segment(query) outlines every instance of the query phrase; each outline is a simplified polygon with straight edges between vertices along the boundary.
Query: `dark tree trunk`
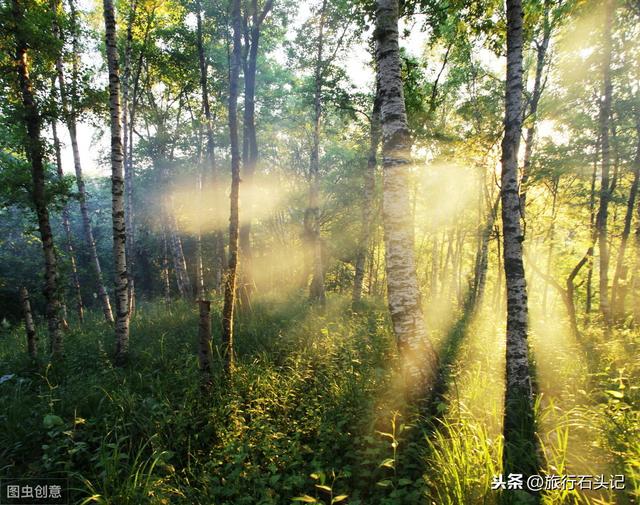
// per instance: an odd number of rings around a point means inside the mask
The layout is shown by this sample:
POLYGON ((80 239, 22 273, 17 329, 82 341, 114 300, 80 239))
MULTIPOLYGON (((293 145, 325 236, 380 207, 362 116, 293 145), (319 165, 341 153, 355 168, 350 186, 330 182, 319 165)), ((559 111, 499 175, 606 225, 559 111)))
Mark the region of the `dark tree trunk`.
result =
POLYGON ((233 46, 230 65, 229 100, 228 110, 231 151, 231 172, 232 178, 230 200, 229 251, 229 261, 225 281, 225 288, 222 321, 222 332, 223 352, 225 369, 228 374, 232 373, 234 368, 233 325, 236 289, 236 276, 238 264, 239 229, 239 197, 240 175, 240 157, 237 114, 238 85, 241 62, 241 46, 242 22, 240 8, 240 0, 232 0, 233 46))
MULTIPOLYGON (((207 73, 208 65, 204 49, 202 19, 202 8, 199 0, 196 3, 197 35, 197 45, 200 73, 200 80, 202 99, 202 103, 206 126, 206 147, 207 157, 210 168, 212 180, 216 183, 220 179, 216 165, 215 150, 215 142, 213 128, 213 117, 211 111, 208 86, 208 77, 207 73)), ((215 230, 214 235, 214 282, 213 287, 215 291, 219 293, 222 288, 222 283, 225 260, 224 241, 224 237, 221 230, 215 230)))
POLYGON ((321 305, 325 304, 324 270, 322 254, 322 246, 320 228, 320 190, 319 159, 320 133, 322 110, 323 69, 324 29, 327 0, 323 0, 320 13, 319 28, 317 42, 317 52, 314 73, 314 110, 312 147, 310 158, 309 181, 309 200, 308 207, 305 211, 304 224, 311 262, 311 267, 312 278, 310 286, 310 300, 321 305))
POLYGON ((610 165, 610 146, 609 139, 612 93, 611 71, 612 49, 612 28, 615 4, 613 0, 607 0, 605 9, 604 38, 603 87, 603 98, 600 105, 600 142, 602 161, 600 199, 596 223, 599 252, 599 290, 600 310, 607 325, 611 323, 611 313, 608 282, 609 254, 607 230, 608 210, 608 205, 611 198, 611 190, 609 177, 610 165))
POLYGON ((377 163, 377 152, 380 141, 380 105, 377 91, 376 94, 370 120, 370 140, 369 151, 366 170, 364 176, 364 189, 362 215, 362 227, 360 239, 356 253, 354 282, 352 296, 352 306, 355 309, 361 300, 365 270, 366 257, 371 245, 372 216, 375 193, 375 182, 377 163))
MULTIPOLYGON (((259 156, 257 141, 255 121, 255 102, 257 59, 262 23, 272 7, 273 0, 267 0, 259 13, 257 0, 251 0, 251 13, 252 23, 250 27, 245 28, 245 42, 248 46, 247 56, 244 66, 244 101, 243 144, 242 158, 244 186, 250 193, 259 156)), ((240 228, 239 242, 242 259, 242 267, 240 271, 240 284, 239 289, 241 306, 250 307, 251 294, 255 288, 252 269, 251 227, 252 213, 252 202, 248 201, 246 205, 244 223, 240 228)))
POLYGON ((630 233, 640 177, 640 120, 636 126, 638 134, 638 141, 634 163, 634 176, 628 197, 623 230, 621 240, 612 287, 612 312, 614 319, 619 320, 624 318, 625 306, 625 300, 627 292, 627 274, 628 268, 625 264, 625 254, 630 233))
POLYGON ((58 290, 58 281, 57 260, 50 223, 45 190, 45 173, 43 147, 41 136, 41 120, 35 99, 29 74, 27 49, 28 43, 23 32, 25 24, 24 17, 24 9, 21 0, 13 0, 12 4, 16 50, 16 69, 19 82, 22 107, 22 115, 26 131, 25 148, 31 166, 33 187, 32 192, 32 199, 38 223, 38 227, 42 244, 45 268, 45 283, 44 292, 46 303, 50 353, 55 357, 61 355, 63 350, 62 333, 60 325, 60 315, 61 307, 58 290))
POLYGON ((126 251, 128 262, 128 293, 129 311, 132 315, 135 308, 135 283, 134 279, 135 259, 134 246, 135 242, 134 227, 133 188, 132 138, 129 134, 130 122, 132 128, 134 118, 129 116, 129 99, 131 84, 131 57, 133 34, 133 26, 136 18, 137 0, 132 0, 128 18, 124 56, 124 69, 122 82, 123 92, 122 117, 123 145, 125 189, 125 209, 127 236, 126 251))
POLYGON ((524 157, 522 175, 520 183, 520 197, 521 213, 523 217, 526 212, 526 194, 528 181, 531 170, 531 160, 536 127, 538 105, 543 91, 544 85, 542 77, 545 67, 545 60, 551 36, 551 24, 549 18, 549 3, 545 1, 544 11, 542 41, 537 42, 536 63, 536 69, 534 81, 534 86, 531 97, 529 106, 530 124, 526 132, 524 157))

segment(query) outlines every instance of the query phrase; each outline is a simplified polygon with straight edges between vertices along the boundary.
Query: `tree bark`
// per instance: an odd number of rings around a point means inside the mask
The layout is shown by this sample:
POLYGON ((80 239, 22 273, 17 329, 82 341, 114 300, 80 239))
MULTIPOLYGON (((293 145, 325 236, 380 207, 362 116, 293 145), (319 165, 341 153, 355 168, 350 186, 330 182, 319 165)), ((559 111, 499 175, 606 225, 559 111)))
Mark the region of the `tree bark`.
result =
POLYGON ((120 86, 118 54, 116 40, 116 24, 113 0, 103 0, 108 69, 109 77, 109 100, 111 119, 111 150, 113 245, 115 284, 116 315, 115 326, 116 345, 115 362, 122 365, 128 357, 129 339, 129 318, 128 281, 126 251, 126 230, 124 196, 123 158, 121 111, 120 102, 120 86))
POLYGON ((383 214, 388 302, 395 335, 402 358, 409 393, 415 397, 426 397, 433 385, 437 363, 437 357, 431 343, 427 337, 415 264, 413 219, 410 206, 408 172, 411 162, 411 142, 404 101, 398 37, 398 19, 399 9, 398 0, 377 0, 375 37, 378 87, 380 96, 381 120, 383 147, 383 214))
MULTIPOLYGON (((62 210, 62 217, 63 227, 65 231, 65 240, 66 250, 69 257, 71 272, 71 285, 74 295, 76 303, 76 307, 79 323, 84 323, 84 306, 82 298, 80 282, 77 267, 76 257, 73 243, 68 206, 66 204, 62 210)), ((52 120, 52 132, 54 144, 54 148, 58 176, 61 180, 64 175, 62 166, 60 142, 57 132, 56 120, 52 120)))
POLYGON ((166 226, 163 229, 163 245, 162 268, 162 273, 163 289, 164 301, 166 305, 170 305, 171 301, 170 275, 169 270, 169 260, 167 235, 166 226))
POLYGON ((21 287, 19 291, 23 314, 25 321, 25 326, 27 342, 27 349, 29 357, 33 359, 37 358, 37 336, 32 314, 28 291, 25 287, 21 287))
POLYGON ((624 223, 613 282, 612 291, 612 312, 614 319, 619 320, 624 318, 625 304, 625 300, 627 292, 627 272, 628 268, 625 264, 625 254, 629 236, 631 231, 631 227, 640 178, 640 113, 637 120, 636 129, 638 136, 636 152, 634 163, 634 176, 628 197, 624 223))
POLYGON ((37 218, 39 231, 41 239, 45 266, 45 285, 44 290, 48 327, 50 352, 55 357, 61 356, 63 349, 62 333, 60 325, 60 315, 61 307, 58 290, 58 279, 57 262, 46 199, 45 182, 44 151, 41 136, 41 119, 35 99, 30 78, 28 64, 28 43, 23 32, 25 24, 24 17, 24 9, 21 0, 12 0, 12 9, 16 50, 16 69, 19 83, 22 106, 22 116, 26 130, 25 149, 31 166, 33 187, 32 192, 32 198, 37 218))
MULTIPOLYGON (((79 200, 85 241, 88 249, 96 281, 96 288, 105 319, 110 325, 114 322, 110 299, 104 283, 101 265, 97 250, 87 203, 88 201, 77 138, 76 114, 74 101, 75 93, 72 92, 72 99, 69 103, 63 65, 62 54, 59 54, 56 60, 56 67, 62 110, 70 137, 78 192, 80 196, 79 200)), ((64 34, 55 22, 53 26, 57 37, 62 40, 64 34)), ((76 73, 74 70, 73 75, 72 90, 76 88, 76 73)), ((60 3, 55 0, 54 5, 56 12, 60 3)), ((75 24, 75 9, 72 9, 72 16, 75 24)), ((79 54, 74 54, 74 58, 78 58, 79 54)))
POLYGON ((521 0, 507 0, 507 68, 505 98, 504 136, 502 142, 501 204, 502 210, 504 268, 507 292, 506 373, 504 428, 505 446, 504 459, 505 469, 528 475, 535 473, 536 465, 530 456, 536 452, 533 437, 533 416, 532 391, 528 352, 528 302, 523 257, 523 237, 520 216, 520 201, 518 189, 518 154, 522 124, 523 9, 521 0))
POLYGON ((608 204, 611 199, 611 189, 609 179, 610 163, 610 149, 609 136, 612 94, 611 70, 612 50, 612 29, 615 4, 613 0, 607 0, 605 9, 604 38, 603 83, 603 98, 600 105, 600 135, 602 164, 601 177, 600 200, 596 223, 599 252, 599 307, 606 324, 609 325, 611 321, 608 280, 609 254, 607 239, 608 204))
POLYGON ((311 267, 312 278, 310 286, 310 300, 321 305, 325 304, 324 271, 322 257, 322 246, 320 232, 320 205, 319 200, 320 196, 319 155, 321 119, 322 114, 323 60, 325 14, 328 0, 323 0, 319 16, 319 23, 317 43, 317 51, 314 72, 314 109, 312 147, 310 157, 309 180, 309 201, 304 218, 305 231, 311 260, 311 267))
POLYGON ((546 55, 551 36, 551 24, 549 18, 549 12, 550 6, 548 2, 545 2, 544 9, 543 29, 542 40, 537 42, 536 61, 536 68, 534 80, 534 86, 531 97, 529 106, 530 124, 527 129, 526 133, 522 175, 520 183, 520 198, 521 214, 524 218, 526 211, 526 197, 527 185, 531 169, 531 160, 536 129, 537 113, 539 103, 543 90, 543 85, 542 76, 544 71, 546 55))
POLYGON ((237 111, 238 85, 241 62, 241 48, 242 22, 240 8, 240 0, 232 0, 233 46, 230 63, 230 72, 228 109, 231 152, 231 177, 229 240, 229 261, 225 281, 225 289, 222 319, 222 333, 223 351, 225 371, 229 374, 233 373, 234 365, 233 334, 234 328, 233 324, 236 292, 236 276, 238 264, 239 230, 239 197, 240 175, 240 155, 238 133, 237 111))
MULTIPOLYGON (((257 58, 262 24, 272 7, 273 0, 267 0, 259 12, 257 0, 251 0, 251 11, 252 22, 251 26, 245 28, 245 44, 248 44, 247 58, 244 67, 244 95, 243 150, 242 156, 243 176, 242 180, 245 188, 251 188, 259 157, 255 123, 255 101, 257 58)), ((242 259, 242 267, 240 271, 240 284, 239 289, 241 305, 249 308, 252 293, 255 288, 252 271, 251 225, 252 213, 252 202, 248 201, 244 208, 245 216, 244 223, 240 228, 239 242, 242 259)))
MULTIPOLYGON (((135 261, 134 246, 135 242, 133 204, 133 181, 132 144, 132 139, 129 135, 129 103, 131 68, 131 55, 133 35, 133 26, 135 21, 137 8, 137 0, 132 0, 128 18, 124 56, 124 69, 122 83, 123 93, 122 116, 123 145, 125 189, 125 211, 127 235, 126 252, 128 263, 128 293, 129 311, 131 315, 135 308, 135 286, 134 273, 135 261)), ((133 116, 130 121, 133 122, 133 116)))
POLYGON ((365 265, 367 254, 371 245, 371 236, 373 204, 375 193, 375 180, 377 164, 377 152, 380 141, 380 102, 376 91, 370 122, 370 140, 369 151, 366 170, 364 176, 364 190, 362 214, 362 226, 360 239, 356 253, 354 282, 352 296, 352 307, 355 309, 361 300, 365 270, 365 265))
MULTIPOLYGON (((213 118, 211 110, 208 87, 208 77, 207 72, 208 66, 204 49, 202 19, 202 9, 200 0, 197 0, 196 5, 197 35, 197 47, 199 62, 202 103, 206 126, 206 145, 207 157, 211 172, 211 177, 215 184, 219 177, 216 164, 215 151, 215 142, 213 128, 213 118)), ((222 288, 222 283, 225 260, 224 241, 224 237, 221 230, 215 230, 214 235, 214 290, 219 293, 222 288)))
POLYGON ((208 385, 211 381, 212 348, 211 327, 210 307, 212 302, 203 299, 197 301, 199 308, 198 348, 199 369, 202 375, 203 384, 208 385))

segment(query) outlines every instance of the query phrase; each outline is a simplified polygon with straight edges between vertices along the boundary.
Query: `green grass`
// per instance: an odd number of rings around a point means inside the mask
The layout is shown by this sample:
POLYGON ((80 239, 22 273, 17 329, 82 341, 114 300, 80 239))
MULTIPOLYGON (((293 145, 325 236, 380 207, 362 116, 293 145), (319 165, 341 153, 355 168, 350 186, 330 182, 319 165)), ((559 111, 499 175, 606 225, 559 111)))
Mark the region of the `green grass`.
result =
MULTIPOLYGON (((159 303, 141 303, 131 328, 131 359, 124 369, 112 366, 113 331, 94 313, 82 329, 75 326, 66 334, 66 356, 61 363, 29 362, 21 327, 0 335, 0 374, 16 374, 0 386, 0 477, 69 477, 73 504, 194 504, 211 505, 316 503, 383 504, 498 504, 501 496, 490 488, 492 477, 502 471, 503 331, 500 321, 485 313, 451 329, 445 382, 428 414, 406 404, 397 377, 398 362, 384 303, 365 301, 357 314, 351 312, 348 298, 332 294, 324 311, 316 311, 300 299, 255 302, 252 314, 239 314, 236 343, 238 367, 231 383, 224 378, 220 360, 215 357, 213 386, 206 394, 199 386, 196 353, 197 307, 177 302, 169 308, 159 303)), ((637 332, 619 328, 606 340, 595 328, 585 334, 591 349, 586 370, 575 365, 576 360, 547 360, 535 368, 544 372, 536 414, 546 461, 542 473, 573 473, 580 461, 603 455, 608 473, 626 474, 627 492, 600 496, 575 493, 544 493, 542 503, 633 503, 638 500, 639 449, 637 332), (587 439, 591 450, 581 454, 576 444, 587 439)), ((219 342, 219 299, 213 305, 214 342, 219 342)), ((540 335, 534 335, 533 354, 540 352, 540 335)), ((38 328, 44 350, 45 328, 38 328)))

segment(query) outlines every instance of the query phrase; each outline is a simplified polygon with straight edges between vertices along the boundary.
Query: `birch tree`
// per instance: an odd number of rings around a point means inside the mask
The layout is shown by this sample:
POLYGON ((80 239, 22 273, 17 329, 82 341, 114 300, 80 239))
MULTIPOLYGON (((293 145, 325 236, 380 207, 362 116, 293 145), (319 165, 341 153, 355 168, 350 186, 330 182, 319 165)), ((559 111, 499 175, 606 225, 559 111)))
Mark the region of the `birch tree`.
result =
MULTIPOLYGON (((79 201, 85 241, 88 249, 95 278, 98 297, 100 301, 105 319, 109 324, 114 322, 110 300, 104 283, 101 264, 97 251, 96 244, 88 208, 88 200, 84 178, 77 135, 75 101, 74 92, 70 101, 65 78, 63 59, 61 51, 56 60, 56 68, 63 116, 70 136, 78 192, 80 196, 79 201)), ((80 58, 77 42, 75 40, 76 35, 72 34, 74 39, 73 46, 73 54, 72 89, 75 90, 77 82, 77 59, 80 58)), ((64 36, 59 26, 54 22, 54 32, 62 42, 64 36)), ((75 7, 72 0, 71 4, 71 20, 74 27, 76 23, 76 14, 75 7)), ((56 13, 60 6, 57 0, 53 5, 56 13)))
POLYGON ((231 150, 231 178, 229 240, 229 258, 225 281, 224 301, 222 319, 222 331, 223 353, 226 372, 230 374, 234 368, 233 334, 234 330, 233 324, 236 293, 236 276, 238 264, 239 230, 239 197, 240 175, 240 154, 238 133, 237 106, 241 57, 242 20, 240 6, 240 0, 232 0, 232 13, 233 43, 230 64, 229 96, 228 103, 228 115, 231 150))
POLYGON ((528 302, 523 257, 523 236, 520 218, 520 202, 518 184, 518 153, 522 128, 523 12, 521 0, 506 0, 507 26, 507 67, 505 97, 504 135, 501 146, 501 198, 504 266, 507 294, 506 379, 504 429, 505 442, 504 465, 512 472, 514 467, 522 473, 535 473, 535 463, 531 464, 531 455, 536 453, 531 431, 533 426, 532 409, 532 393, 528 351, 528 302))
POLYGON ((112 219, 113 225, 113 245, 115 284, 116 316, 115 323, 116 348, 115 355, 116 363, 122 364, 127 358, 129 341, 129 320, 128 279, 126 257, 126 234, 125 217, 122 130, 120 99, 120 87, 118 53, 116 42, 116 24, 113 0, 103 0, 104 10, 105 34, 109 80, 109 101, 111 120, 112 219))
POLYGON ((410 206, 408 173, 410 169, 412 141, 410 137, 404 101, 398 38, 398 19, 399 9, 398 0, 377 0, 375 37, 376 41, 376 56, 382 135, 383 179, 383 215, 388 303, 395 335, 402 358, 410 393, 417 396, 426 396, 435 376, 437 358, 431 343, 427 337, 415 265, 413 220, 410 206))

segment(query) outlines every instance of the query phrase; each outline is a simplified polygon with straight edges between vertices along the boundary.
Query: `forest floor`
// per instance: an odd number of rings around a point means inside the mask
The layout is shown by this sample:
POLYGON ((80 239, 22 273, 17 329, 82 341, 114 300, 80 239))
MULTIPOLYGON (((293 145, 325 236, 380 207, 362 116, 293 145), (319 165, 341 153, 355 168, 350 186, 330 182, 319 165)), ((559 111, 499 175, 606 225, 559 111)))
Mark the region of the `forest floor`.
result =
MULTIPOLYGON (((236 341, 238 366, 230 383, 223 378, 220 360, 216 358, 213 388, 206 393, 200 389, 195 350, 197 319, 196 308, 176 301, 170 308, 158 303, 141 303, 132 324, 130 364, 120 369, 112 366, 113 330, 93 313, 83 327, 73 326, 66 336, 66 356, 61 364, 32 363, 27 357, 21 327, 0 333, 0 478, 35 477, 67 477, 71 490, 71 503, 129 505, 173 503, 215 505, 310 503, 389 504, 498 504, 501 492, 490 489, 493 477, 501 474, 504 371, 504 322, 489 301, 474 315, 451 311, 430 322, 433 338, 440 347, 443 367, 437 398, 426 411, 406 404, 398 372, 399 365, 383 302, 368 302, 354 314, 346 297, 331 295, 323 312, 295 300, 258 300, 249 315, 239 314, 236 341)), ((637 331, 620 328, 607 337, 595 323, 578 339, 568 335, 561 314, 532 312, 531 346, 537 391, 536 416, 544 460, 540 474, 625 475, 626 491, 545 491, 540 496, 542 503, 637 503, 640 498, 640 426, 639 417, 640 339, 637 331)), ((529 495, 509 494, 520 503, 534 502, 529 495)), ((213 328, 221 327, 216 304, 213 328)))

